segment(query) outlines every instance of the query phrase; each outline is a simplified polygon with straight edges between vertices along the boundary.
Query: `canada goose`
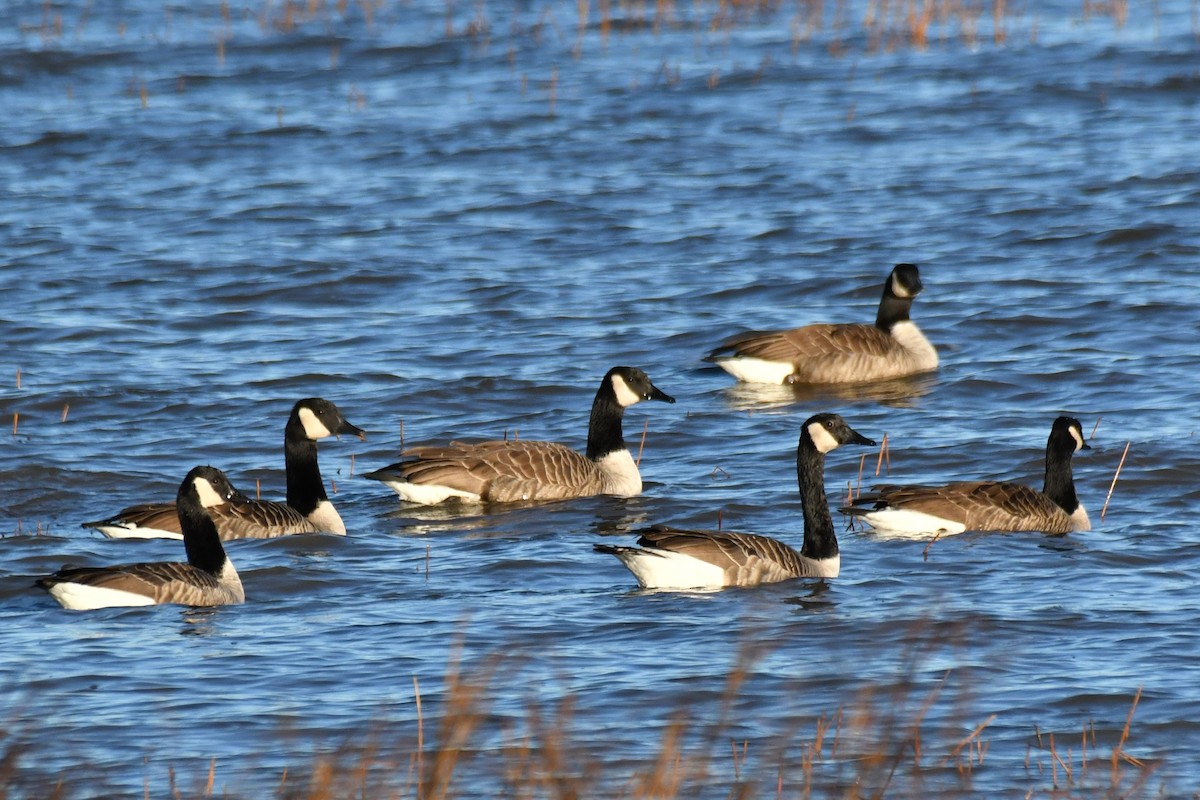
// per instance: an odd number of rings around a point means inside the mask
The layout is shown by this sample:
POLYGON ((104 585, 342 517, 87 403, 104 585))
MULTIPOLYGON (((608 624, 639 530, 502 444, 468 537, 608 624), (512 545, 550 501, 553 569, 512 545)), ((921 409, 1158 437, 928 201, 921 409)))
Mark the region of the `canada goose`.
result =
POLYGON ((622 418, 626 408, 645 399, 674 403, 674 399, 655 387, 643 370, 631 367, 612 367, 604 377, 595 396, 590 417, 586 456, 563 444, 542 441, 510 440, 475 443, 452 442, 445 446, 416 447, 403 452, 401 461, 364 476, 384 483, 398 493, 404 501, 421 504, 437 504, 451 497, 473 502, 502 502, 563 499, 604 494, 630 497, 642 492, 641 475, 623 439, 622 418))
MULTIPOLYGON (((366 432, 345 420, 336 404, 321 398, 305 398, 295 404, 285 426, 285 462, 287 489, 286 504, 270 501, 251 500, 240 494, 210 511, 222 539, 269 538, 290 534, 323 532, 344 535, 346 528, 340 516, 328 498, 319 469, 316 440, 334 435, 351 434, 365 440, 366 432)), ((83 523, 83 527, 94 528, 113 538, 182 538, 179 518, 172 502, 133 505, 106 519, 83 523)))
POLYGON ((1087 512, 1077 498, 1072 475, 1072 456, 1077 451, 1091 448, 1084 440, 1080 421, 1061 415, 1055 420, 1046 445, 1044 489, 1040 492, 1022 484, 992 481, 959 482, 941 486, 881 486, 855 500, 855 504, 864 506, 839 509, 844 513, 860 517, 877 530, 906 534, 955 534, 969 530, 992 531, 1038 531, 1053 533, 1091 530, 1087 512))
POLYGON ((757 585, 801 577, 836 578, 840 570, 839 549, 824 489, 824 455, 842 444, 874 445, 873 441, 856 432, 837 414, 826 413, 812 416, 803 424, 797 450, 797 477, 804 518, 803 546, 799 552, 775 539, 754 534, 712 531, 681 530, 659 525, 642 532, 636 547, 595 544, 596 551, 615 555, 633 574, 642 588, 665 589, 691 589, 757 585))
POLYGON ((745 333, 731 338, 710 353, 704 360, 713 362, 741 381, 758 383, 823 384, 886 380, 935 370, 938 365, 937 352, 909 316, 913 300, 923 287, 916 264, 897 264, 886 280, 875 324, 815 324, 789 330, 745 333))
POLYGON ((175 505, 178 511, 188 562, 153 562, 104 567, 65 568, 36 582, 65 608, 76 610, 174 603, 195 606, 210 606, 242 603, 245 599, 244 591, 236 570, 226 555, 209 509, 220 506, 237 493, 223 472, 210 466, 197 466, 191 470, 180 485, 175 505))

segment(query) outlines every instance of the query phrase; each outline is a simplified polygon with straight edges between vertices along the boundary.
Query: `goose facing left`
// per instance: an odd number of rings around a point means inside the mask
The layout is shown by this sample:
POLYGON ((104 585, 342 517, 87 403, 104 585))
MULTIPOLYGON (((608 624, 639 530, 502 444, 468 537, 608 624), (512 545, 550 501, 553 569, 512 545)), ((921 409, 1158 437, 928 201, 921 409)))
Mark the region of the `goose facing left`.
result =
POLYGON ((659 525, 641 533, 636 547, 595 544, 594 550, 616 556, 633 574, 641 588, 682 590, 721 588, 731 586, 751 586, 797 578, 834 578, 840 573, 840 553, 824 489, 824 455, 843 444, 875 445, 873 441, 856 432, 837 414, 816 414, 803 424, 797 450, 797 478, 804 518, 803 547, 798 551, 776 539, 749 533, 688 530, 659 525))
MULTIPOLYGON (((209 511, 223 540, 247 538, 270 538, 292 534, 317 533, 346 534, 345 524, 328 498, 318 464, 317 440, 331 436, 353 435, 365 441, 366 432, 347 421, 333 402, 320 398, 307 398, 295 402, 284 429, 284 447, 287 490, 286 503, 248 499, 239 493, 229 501, 209 511)), ((107 519, 83 523, 83 527, 94 528, 113 538, 182 538, 182 532, 174 504, 167 502, 141 504, 128 507, 107 519)))
POLYGON ((208 466, 198 466, 191 470, 180 485, 175 504, 180 519, 187 562, 148 562, 105 567, 65 568, 36 582, 65 608, 76 610, 163 604, 180 604, 194 606, 211 606, 244 603, 245 595, 238 573, 226 555, 209 510, 225 503, 237 493, 221 470, 208 466))
POLYGON ((469 502, 549 501, 605 494, 625 497, 639 495, 643 487, 639 470, 623 439, 622 419, 626 408, 645 399, 673 403, 674 399, 657 388, 643 370, 620 365, 607 371, 594 398, 589 423, 586 456, 561 443, 518 439, 473 443, 453 442, 445 446, 416 447, 403 452, 401 461, 368 474, 366 478, 382 481, 408 502, 428 505, 454 498, 469 502))

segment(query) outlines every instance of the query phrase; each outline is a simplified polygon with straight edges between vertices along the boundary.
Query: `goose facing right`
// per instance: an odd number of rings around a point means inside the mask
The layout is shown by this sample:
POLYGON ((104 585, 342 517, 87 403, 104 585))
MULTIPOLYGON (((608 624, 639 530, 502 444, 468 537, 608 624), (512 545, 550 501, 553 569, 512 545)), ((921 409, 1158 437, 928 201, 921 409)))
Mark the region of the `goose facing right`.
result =
MULTIPOLYGON (((295 403, 285 425, 284 448, 287 491, 286 503, 250 499, 238 493, 227 502, 209 510, 222 539, 269 538, 293 534, 319 533, 346 534, 346 526, 326 493, 317 458, 317 440, 331 436, 353 435, 365 440, 365 432, 347 421, 334 403, 322 398, 305 398, 295 403)), ((131 505, 107 519, 83 523, 83 527, 98 529, 110 538, 182 538, 180 519, 172 502, 131 505)))
POLYGON ((939 486, 881 486, 859 497, 852 506, 839 509, 844 513, 859 517, 876 530, 900 534, 945 535, 973 531, 1038 531, 1055 534, 1090 530, 1090 520, 1076 493, 1072 471, 1072 456, 1080 450, 1091 449, 1084 439, 1079 419, 1061 415, 1054 421, 1046 446, 1043 491, 1013 482, 985 481, 958 482, 939 486))
POLYGON ((742 382, 778 384, 838 384, 888 380, 934 371, 939 363, 937 352, 909 316, 915 296, 923 289, 916 264, 897 264, 887 278, 874 325, 858 323, 814 324, 788 330, 744 333, 729 339, 703 359, 714 363, 742 382))
POLYGON ((238 573, 227 557, 209 510, 225 503, 237 493, 222 471, 209 466, 197 466, 191 470, 180 485, 176 500, 187 558, 187 562, 148 562, 105 567, 64 568, 35 582, 66 609, 78 610, 173 603, 194 606, 210 606, 244 603, 245 595, 238 573))
POLYGON ((595 544, 595 551, 615 555, 633 574, 641 588, 678 590, 752 586, 797 578, 834 578, 840 573, 840 552, 824 489, 824 455, 843 444, 875 445, 873 441, 856 432, 838 414, 824 413, 812 416, 803 424, 797 448, 797 478, 804 519, 803 546, 798 552, 781 541, 761 535, 731 532, 686 530, 657 525, 641 533, 636 547, 595 544))
POLYGON ((672 403, 676 400, 657 388, 642 369, 620 365, 607 371, 594 397, 589 424, 586 455, 557 442, 510 439, 475 443, 453 442, 445 446, 416 447, 403 452, 401 461, 365 475, 392 488, 407 502, 429 505, 455 498, 469 502, 549 501, 605 494, 626 497, 638 495, 643 488, 639 470, 623 439, 622 419, 626 408, 645 399, 672 403))

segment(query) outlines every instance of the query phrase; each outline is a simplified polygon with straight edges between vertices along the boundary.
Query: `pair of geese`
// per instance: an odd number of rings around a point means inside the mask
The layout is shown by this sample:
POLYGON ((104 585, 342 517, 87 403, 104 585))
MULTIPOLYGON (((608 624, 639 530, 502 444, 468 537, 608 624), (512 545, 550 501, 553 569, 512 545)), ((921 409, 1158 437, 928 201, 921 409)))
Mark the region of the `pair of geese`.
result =
MULTIPOLYGON (((181 483, 175 503, 132 506, 110 519, 84 524, 115 537, 182 537, 189 561, 61 570, 37 582, 65 607, 77 609, 174 602, 200 606, 244 602, 244 589, 222 547, 221 540, 312 532, 346 533, 344 525, 325 493, 316 458, 316 440, 339 433, 366 436, 329 401, 313 398, 297 402, 285 428, 288 504, 248 500, 214 467, 195 467, 181 483)), ((624 409, 645 399, 674 403, 637 367, 614 367, 604 376, 592 406, 586 455, 554 442, 510 440, 409 449, 401 461, 365 476, 387 484, 409 503, 436 504, 452 498, 470 502, 546 501, 602 494, 632 496, 642 492, 640 473, 622 437, 624 409)), ((690 589, 756 585, 800 577, 831 578, 840 574, 840 553, 824 489, 824 455, 844 444, 875 445, 836 414, 822 413, 805 420, 797 448, 797 475, 804 520, 803 545, 799 551, 771 537, 733 532, 685 530, 659 525, 642 532, 636 547, 596 544, 595 550, 617 556, 643 588, 690 589)), ((887 278, 875 324, 825 324, 735 337, 706 357, 740 380, 754 382, 826 384, 883 380, 936 370, 937 353, 908 315, 922 287, 916 265, 899 264, 887 278)), ((1087 447, 1078 419, 1058 417, 1047 441, 1044 490, 1003 482, 962 482, 939 486, 879 486, 842 510, 880 530, 938 535, 974 530, 1023 530, 1062 533, 1091 527, 1075 493, 1071 468, 1072 454, 1087 447)))

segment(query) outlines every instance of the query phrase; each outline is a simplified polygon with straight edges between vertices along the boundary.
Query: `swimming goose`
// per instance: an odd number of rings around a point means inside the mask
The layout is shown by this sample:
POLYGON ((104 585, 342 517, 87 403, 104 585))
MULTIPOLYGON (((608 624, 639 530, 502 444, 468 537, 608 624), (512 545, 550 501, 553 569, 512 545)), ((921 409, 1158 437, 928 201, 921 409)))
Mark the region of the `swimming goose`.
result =
POLYGON ((938 363, 937 352, 909 316, 913 300, 923 288, 916 264, 897 264, 886 280, 875 324, 815 324, 789 330, 745 333, 731 338, 710 353, 704 360, 713 362, 741 381, 758 383, 823 384, 887 380, 936 370, 938 363))
POLYGON ((941 486, 881 486, 857 499, 855 503, 864 507, 850 507, 839 509, 844 513, 859 517, 877 530, 905 534, 954 534, 969 530, 992 531, 1038 531, 1053 533, 1090 530, 1090 520, 1076 494, 1072 473, 1072 457, 1078 450, 1091 449, 1084 440, 1080 423, 1076 418, 1061 416, 1055 420, 1046 445, 1044 488, 1041 492, 1021 484, 992 481, 959 482, 941 486))
POLYGON ((714 531, 681 530, 659 525, 642 532, 636 547, 595 544, 596 551, 615 555, 633 574, 642 588, 663 589, 692 589, 758 585, 800 577, 836 578, 840 570, 840 553, 824 489, 824 455, 842 444, 874 445, 873 441, 856 432, 837 414, 815 414, 803 424, 797 450, 797 476, 804 519, 803 546, 799 552, 776 539, 754 534, 714 531))
POLYGON ((472 502, 503 502, 564 499, 604 494, 630 497, 641 493, 642 485, 639 471, 623 439, 622 421, 625 408, 643 400, 676 401, 654 386, 644 371, 631 367, 614 367, 605 375, 596 394, 590 416, 586 456, 565 445, 546 441, 509 440, 474 443, 453 442, 445 446, 416 447, 403 452, 401 461, 364 476, 382 482, 410 503, 436 504, 453 497, 472 502))
POLYGON ((210 466, 197 466, 191 470, 180 485, 176 501, 187 557, 187 562, 153 562, 94 568, 65 568, 37 581, 37 585, 47 590, 64 608, 78 610, 173 603, 194 606, 210 606, 243 603, 246 597, 237 572, 226 555, 209 509, 220 506, 236 493, 223 472, 210 466))
MULTIPOLYGON (((365 440, 366 432, 345 420, 336 404, 321 398, 305 398, 295 404, 285 426, 285 462, 287 489, 286 504, 272 501, 251 500, 240 494, 210 511, 222 539, 265 538, 304 533, 328 533, 345 535, 345 524, 327 496, 317 460, 317 439, 349 433, 365 440)), ((179 519, 173 503, 131 505, 108 519, 83 523, 83 527, 94 528, 113 538, 182 538, 179 519)))

